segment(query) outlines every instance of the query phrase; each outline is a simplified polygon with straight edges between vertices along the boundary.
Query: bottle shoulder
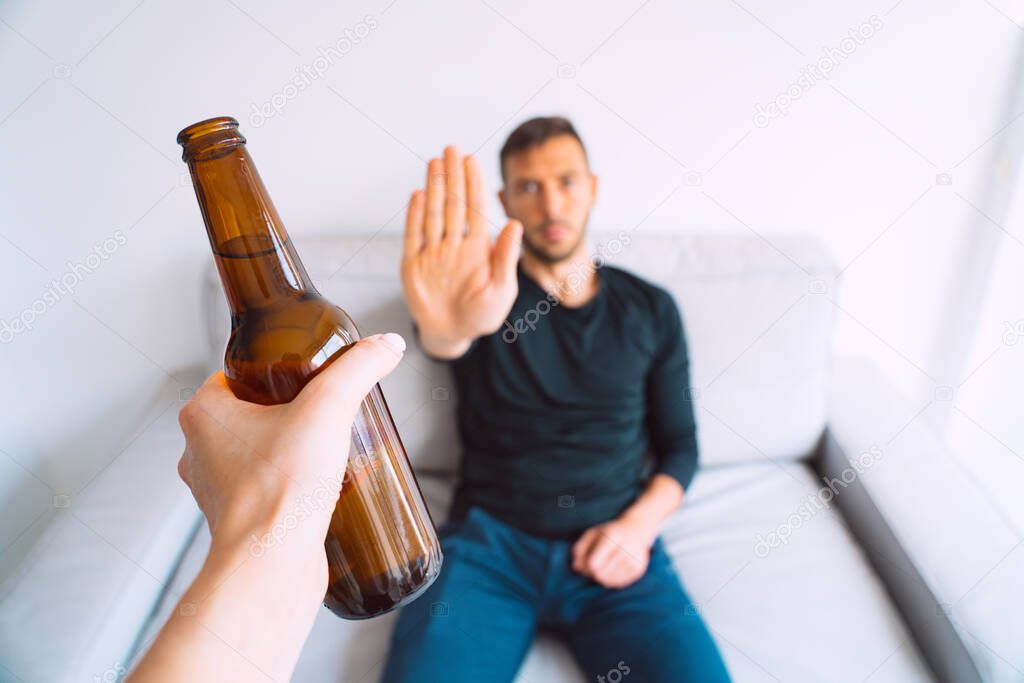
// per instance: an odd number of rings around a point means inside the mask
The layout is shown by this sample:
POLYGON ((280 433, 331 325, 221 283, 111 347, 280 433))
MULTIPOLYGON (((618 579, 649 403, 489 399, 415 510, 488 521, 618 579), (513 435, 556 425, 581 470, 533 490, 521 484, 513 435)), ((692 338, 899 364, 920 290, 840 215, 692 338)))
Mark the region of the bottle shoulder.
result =
POLYGON ((273 394, 272 399, 260 403, 289 401, 330 359, 361 338, 352 317, 340 308, 319 296, 308 297, 236 316, 225 351, 225 372, 230 382, 257 386, 259 392, 273 394), (282 376, 290 378, 282 384, 282 376))

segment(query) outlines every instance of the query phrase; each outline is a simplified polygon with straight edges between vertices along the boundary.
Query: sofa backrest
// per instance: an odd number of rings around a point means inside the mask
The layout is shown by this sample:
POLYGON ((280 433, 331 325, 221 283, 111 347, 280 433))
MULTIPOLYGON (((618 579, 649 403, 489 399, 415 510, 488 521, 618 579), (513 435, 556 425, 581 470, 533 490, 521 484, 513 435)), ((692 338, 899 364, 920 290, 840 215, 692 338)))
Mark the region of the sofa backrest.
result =
MULTIPOLYGON (((836 268, 821 244, 809 237, 772 237, 770 241, 747 235, 679 235, 636 233, 591 234, 591 245, 610 262, 665 287, 674 295, 683 315, 691 357, 691 388, 679 387, 694 399, 703 467, 764 459, 796 459, 811 456, 825 425, 826 382, 833 324, 836 268)), ((410 343, 402 364, 381 385, 414 466, 420 471, 454 471, 459 453, 454 414, 456 397, 447 366, 424 357, 413 338, 410 319, 404 305, 398 271, 402 245, 401 235, 371 233, 294 238, 295 245, 310 275, 323 295, 352 315, 364 335, 387 331, 400 332, 410 343)), ((212 262, 205 275, 202 292, 211 367, 220 367, 229 327, 228 310, 212 262)))

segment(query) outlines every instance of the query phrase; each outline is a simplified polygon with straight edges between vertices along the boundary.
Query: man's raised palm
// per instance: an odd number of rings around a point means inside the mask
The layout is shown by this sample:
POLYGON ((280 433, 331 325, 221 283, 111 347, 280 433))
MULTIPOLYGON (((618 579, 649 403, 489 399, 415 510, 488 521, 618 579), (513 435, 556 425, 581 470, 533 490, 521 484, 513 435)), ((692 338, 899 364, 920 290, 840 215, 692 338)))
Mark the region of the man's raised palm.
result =
POLYGON ((428 165, 426 190, 416 190, 409 204, 401 272, 407 304, 424 340, 431 339, 454 345, 465 345, 480 336, 497 331, 511 309, 518 291, 516 272, 522 229, 518 221, 509 221, 492 245, 488 235, 483 180, 477 160, 473 157, 462 158, 457 149, 448 146, 442 159, 432 159, 428 165))

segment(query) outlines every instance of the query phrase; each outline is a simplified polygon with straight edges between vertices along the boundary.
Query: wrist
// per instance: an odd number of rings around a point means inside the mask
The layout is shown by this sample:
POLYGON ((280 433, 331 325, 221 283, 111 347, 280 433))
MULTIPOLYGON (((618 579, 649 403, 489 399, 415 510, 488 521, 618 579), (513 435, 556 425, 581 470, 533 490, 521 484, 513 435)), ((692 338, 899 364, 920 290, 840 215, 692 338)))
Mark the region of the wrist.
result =
POLYGON ((328 573, 323 538, 314 546, 306 542, 288 538, 268 544, 258 543, 251 538, 243 538, 213 539, 201 572, 219 583, 228 579, 257 583, 266 586, 275 586, 274 592, 280 592, 279 598, 298 603, 308 603, 318 607, 327 591, 328 573))
POLYGON ((437 344, 448 345, 457 345, 475 337, 473 331, 466 329, 456 329, 449 327, 439 328, 434 326, 429 323, 421 323, 417 321, 417 328, 421 340, 430 341, 437 344))
POLYGON ((475 336, 469 335, 461 336, 450 332, 443 334, 436 334, 420 326, 418 335, 421 345, 428 354, 437 358, 456 358, 464 354, 472 343, 475 336))
POLYGON ((653 544, 658 535, 663 518, 655 514, 647 506, 634 504, 620 515, 619 519, 644 538, 649 544, 653 544))

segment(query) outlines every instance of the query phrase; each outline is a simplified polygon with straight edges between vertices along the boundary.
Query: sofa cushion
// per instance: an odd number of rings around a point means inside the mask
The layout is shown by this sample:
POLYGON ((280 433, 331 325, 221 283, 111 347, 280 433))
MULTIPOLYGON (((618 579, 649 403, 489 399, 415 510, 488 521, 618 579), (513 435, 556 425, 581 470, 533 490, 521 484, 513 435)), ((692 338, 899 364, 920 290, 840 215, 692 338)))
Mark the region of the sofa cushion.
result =
POLYGON ((906 682, 934 680, 907 628, 830 495, 807 464, 762 462, 727 467, 699 473, 682 510, 670 518, 663 532, 666 543, 689 593, 713 632, 735 681, 906 682))
POLYGON ((186 443, 178 422, 178 409, 205 377, 195 368, 175 374, 148 400, 145 415, 122 450, 110 454, 108 464, 74 498, 61 501, 59 513, 0 590, 0 680, 55 683, 114 679, 125 671, 131 646, 159 601, 201 517, 191 493, 177 475, 176 466, 186 443))
MULTIPOLYGON (((614 263, 669 289, 682 310, 691 354, 691 392, 696 400, 702 466, 734 462, 804 458, 814 450, 825 423, 825 379, 834 309, 827 299, 835 269, 819 242, 803 237, 773 237, 771 243, 745 235, 703 236, 634 234, 593 234, 594 249, 614 263)), ((325 297, 348 311, 364 334, 395 330, 412 340, 412 327, 403 302, 398 269, 402 246, 401 236, 381 234, 297 238, 294 242, 313 280, 325 297)), ((412 343, 402 364, 382 385, 414 465, 420 470, 455 471, 459 450, 454 427, 454 390, 447 368, 426 358, 412 343)), ((212 366, 220 365, 229 326, 227 308, 213 264, 206 272, 203 295, 212 366)))
MULTIPOLYGON (((820 489, 812 471, 804 463, 750 463, 700 472, 682 509, 669 519, 663 532, 667 548, 696 607, 704 616, 736 682, 750 681, 882 682, 905 683, 933 680, 886 593, 836 511, 825 507, 795 521, 820 489), (785 543, 770 535, 788 527, 785 543)), ((396 612, 368 621, 343 621, 324 609, 317 619, 299 661, 293 680, 307 683, 379 680, 396 612)), ((538 683, 584 682, 566 648, 546 635, 535 642, 516 680, 538 683)), ((145 642, 151 640, 203 562, 209 539, 204 525, 173 582, 167 602, 162 605, 146 633, 145 642)), ((451 479, 420 475, 421 487, 437 523, 446 518, 451 488, 451 479)))

